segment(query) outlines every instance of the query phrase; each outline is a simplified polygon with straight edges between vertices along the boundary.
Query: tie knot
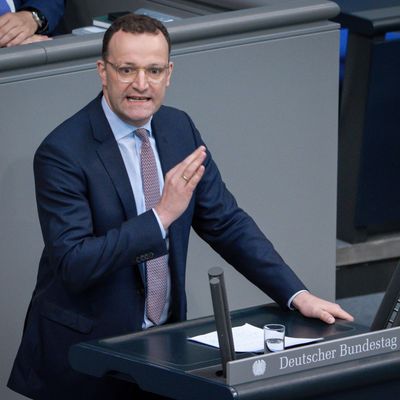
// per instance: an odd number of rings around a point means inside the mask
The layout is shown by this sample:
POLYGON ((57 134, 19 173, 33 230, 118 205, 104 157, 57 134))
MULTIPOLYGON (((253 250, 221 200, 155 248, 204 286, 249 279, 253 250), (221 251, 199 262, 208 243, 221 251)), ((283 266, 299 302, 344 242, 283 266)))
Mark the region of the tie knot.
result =
POLYGON ((142 142, 147 143, 149 142, 149 137, 148 132, 147 130, 143 128, 140 128, 136 130, 135 133, 142 141, 142 142))

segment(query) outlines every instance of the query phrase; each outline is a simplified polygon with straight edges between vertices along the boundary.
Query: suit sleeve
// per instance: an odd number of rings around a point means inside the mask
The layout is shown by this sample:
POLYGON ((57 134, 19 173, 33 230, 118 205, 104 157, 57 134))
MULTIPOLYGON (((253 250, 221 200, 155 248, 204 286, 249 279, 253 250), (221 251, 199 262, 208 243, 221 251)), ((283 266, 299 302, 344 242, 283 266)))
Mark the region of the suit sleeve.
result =
POLYGON ((32 7, 36 9, 40 10, 47 19, 49 25, 47 33, 52 34, 56 28, 64 14, 64 0, 27 0, 21 2, 20 6, 17 6, 17 11, 22 10, 27 7, 32 7))
MULTIPOLYGON (((94 230, 87 178, 84 171, 79 164, 79 160, 61 147, 46 143, 41 145, 35 155, 34 164, 35 186, 39 217, 45 246, 45 252, 53 269, 52 273, 60 276, 68 288, 74 291, 83 291, 102 280, 118 269, 132 266, 167 253, 167 249, 156 218, 152 210, 127 220, 120 217, 113 227, 104 230, 100 233, 94 230)), ((104 204, 104 212, 110 205, 104 204)))
MULTIPOLYGON (((195 217, 193 221, 193 226, 196 232, 216 251, 230 264, 248 279, 278 303, 281 307, 286 308, 288 300, 297 292, 306 289, 304 285, 289 266, 285 262, 249 215, 239 207, 235 199, 226 187, 222 179, 219 171, 209 151, 205 165, 205 173, 196 191, 195 204, 195 217)), ((197 146, 203 143, 197 130, 192 124, 197 146)))

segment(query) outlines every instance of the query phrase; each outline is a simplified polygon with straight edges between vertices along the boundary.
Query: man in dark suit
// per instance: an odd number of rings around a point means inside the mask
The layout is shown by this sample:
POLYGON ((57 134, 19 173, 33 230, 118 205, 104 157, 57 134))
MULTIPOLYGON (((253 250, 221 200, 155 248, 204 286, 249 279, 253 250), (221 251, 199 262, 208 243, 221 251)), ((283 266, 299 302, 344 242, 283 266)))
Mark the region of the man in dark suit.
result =
POLYGON ((116 21, 104 35, 102 59, 97 64, 103 88, 102 94, 52 132, 39 147, 35 156, 34 167, 38 209, 45 246, 40 263, 37 282, 26 320, 22 341, 9 382, 9 387, 33 399, 115 399, 150 398, 133 385, 110 379, 94 379, 72 371, 68 364, 68 349, 74 343, 91 339, 123 334, 186 318, 185 269, 189 235, 191 227, 226 260, 283 307, 294 307, 307 316, 319 318, 330 324, 337 317, 352 320, 351 316, 334 304, 313 296, 281 258, 250 217, 241 209, 223 183, 217 167, 190 118, 184 112, 162 105, 166 89, 169 85, 173 67, 169 58, 171 41, 164 26, 151 18, 129 15, 116 21), (166 261, 167 270, 162 282, 165 292, 157 317, 151 315, 149 264, 161 257, 166 261), (142 164, 145 151, 153 154, 153 172, 158 175, 157 200, 149 209, 147 188, 150 180, 142 164))

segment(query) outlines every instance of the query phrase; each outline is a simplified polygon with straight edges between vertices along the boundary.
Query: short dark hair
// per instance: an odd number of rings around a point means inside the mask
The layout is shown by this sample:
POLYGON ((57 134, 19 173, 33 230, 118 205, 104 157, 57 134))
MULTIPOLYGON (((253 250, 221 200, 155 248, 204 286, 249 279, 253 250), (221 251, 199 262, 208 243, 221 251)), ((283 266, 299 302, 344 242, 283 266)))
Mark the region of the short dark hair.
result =
POLYGON ((168 54, 170 54, 171 48, 171 42, 169 34, 165 26, 160 21, 145 15, 140 15, 131 13, 118 18, 110 26, 105 33, 103 38, 102 53, 103 60, 107 58, 108 48, 110 40, 115 33, 121 30, 128 33, 139 34, 147 33, 158 34, 160 31, 164 36, 168 45, 168 54))

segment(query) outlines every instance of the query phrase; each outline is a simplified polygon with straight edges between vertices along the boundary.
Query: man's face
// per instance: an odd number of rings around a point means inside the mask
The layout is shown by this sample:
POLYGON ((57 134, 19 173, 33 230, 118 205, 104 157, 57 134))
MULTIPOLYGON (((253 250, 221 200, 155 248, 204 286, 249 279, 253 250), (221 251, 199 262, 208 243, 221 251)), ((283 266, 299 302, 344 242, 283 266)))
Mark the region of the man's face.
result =
POLYGON ((168 44, 161 32, 154 34, 145 33, 141 34, 135 34, 118 31, 112 37, 109 43, 107 61, 115 65, 126 65, 141 68, 169 65, 160 82, 155 83, 148 80, 144 70, 140 69, 135 79, 130 83, 121 82, 118 77, 117 72, 113 66, 100 59, 97 63, 97 68, 102 82, 104 95, 111 109, 124 121, 135 126, 143 126, 160 107, 165 96, 166 89, 169 85, 173 66, 169 61, 168 44))

